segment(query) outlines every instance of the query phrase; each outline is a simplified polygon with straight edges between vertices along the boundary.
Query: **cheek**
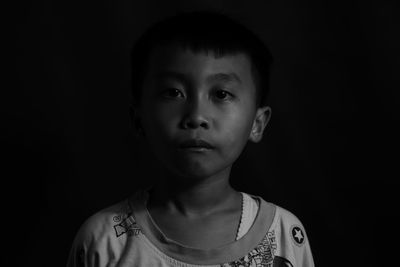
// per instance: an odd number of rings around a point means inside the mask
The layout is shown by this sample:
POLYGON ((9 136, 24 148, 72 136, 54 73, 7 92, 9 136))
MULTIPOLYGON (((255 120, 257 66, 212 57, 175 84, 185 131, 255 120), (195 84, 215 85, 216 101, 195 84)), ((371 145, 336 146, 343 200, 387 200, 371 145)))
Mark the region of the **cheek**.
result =
POLYGON ((147 108, 145 111, 146 115, 145 116, 145 122, 144 120, 145 129, 152 138, 161 142, 166 138, 170 138, 173 130, 176 126, 179 120, 179 111, 177 107, 173 107, 169 106, 168 108, 164 105, 153 105, 154 109, 147 108))
POLYGON ((221 135, 223 144, 226 149, 227 153, 234 154, 240 153, 246 144, 248 140, 252 125, 252 119, 251 114, 246 114, 243 112, 232 112, 227 118, 222 121, 221 128, 221 135), (234 150, 231 148, 235 148, 234 150))

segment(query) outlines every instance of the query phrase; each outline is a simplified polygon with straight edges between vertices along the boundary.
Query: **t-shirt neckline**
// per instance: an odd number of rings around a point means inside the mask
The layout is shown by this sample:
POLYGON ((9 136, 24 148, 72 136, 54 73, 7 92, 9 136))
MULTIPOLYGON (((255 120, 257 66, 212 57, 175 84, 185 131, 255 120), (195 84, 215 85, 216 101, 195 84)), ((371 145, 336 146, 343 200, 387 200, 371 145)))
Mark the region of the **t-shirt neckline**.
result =
POLYGON ((200 264, 204 265, 225 263, 237 260, 246 255, 252 250, 259 245, 269 230, 275 216, 276 206, 265 201, 261 197, 255 196, 251 196, 259 201, 259 208, 258 213, 251 227, 244 236, 237 240, 217 248, 203 249, 189 247, 179 243, 166 237, 154 222, 146 206, 148 195, 147 190, 142 190, 133 195, 129 202, 132 205, 133 215, 144 236, 162 253, 177 260, 190 264, 200 264))

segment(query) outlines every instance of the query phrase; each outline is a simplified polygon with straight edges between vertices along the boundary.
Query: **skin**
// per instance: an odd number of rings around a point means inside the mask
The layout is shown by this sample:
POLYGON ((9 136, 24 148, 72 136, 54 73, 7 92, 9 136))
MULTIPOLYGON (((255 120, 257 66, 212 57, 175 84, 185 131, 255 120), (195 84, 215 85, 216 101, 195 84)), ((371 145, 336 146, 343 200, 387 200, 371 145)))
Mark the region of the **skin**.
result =
POLYGON ((270 117, 271 111, 269 107, 256 107, 256 90, 251 71, 251 63, 248 57, 242 53, 217 58, 211 53, 195 53, 173 44, 155 48, 149 60, 149 65, 143 88, 143 93, 139 106, 134 107, 134 119, 139 122, 141 135, 163 167, 165 176, 155 185, 150 193, 148 209, 153 219, 166 236, 186 246, 201 248, 217 247, 234 241, 241 214, 241 194, 232 188, 229 182, 229 178, 232 166, 243 150, 248 141, 259 142, 270 117), (205 151, 191 151, 179 149, 180 142, 198 137, 211 144, 215 148, 205 151))

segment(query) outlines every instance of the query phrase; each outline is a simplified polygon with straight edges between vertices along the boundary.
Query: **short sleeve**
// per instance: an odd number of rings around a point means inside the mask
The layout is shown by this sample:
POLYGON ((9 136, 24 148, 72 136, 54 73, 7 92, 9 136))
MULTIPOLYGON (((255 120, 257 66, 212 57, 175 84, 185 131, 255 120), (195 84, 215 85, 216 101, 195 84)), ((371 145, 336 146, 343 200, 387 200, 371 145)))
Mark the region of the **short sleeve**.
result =
POLYGON ((101 211, 87 219, 77 232, 68 256, 67 267, 110 267, 115 266, 116 260, 120 255, 121 245, 118 239, 117 241, 115 230, 112 223, 113 221, 113 213, 106 211, 101 211))
POLYGON ((282 208, 278 207, 277 210, 278 215, 273 227, 277 235, 277 241, 279 244, 277 247, 277 257, 276 261, 286 263, 284 264, 277 264, 276 266, 310 267, 315 267, 308 237, 304 227, 300 220, 290 212, 282 208))
POLYGON ((308 237, 305 230, 304 226, 299 222, 297 225, 293 225, 290 230, 290 234, 293 240, 294 246, 293 253, 294 251, 294 256, 295 266, 304 267, 314 267, 314 263, 310 245, 308 237))
POLYGON ((68 259, 67 263, 67 267, 96 267, 100 266, 99 263, 98 252, 96 248, 97 246, 95 242, 95 233, 92 231, 96 228, 92 226, 94 225, 91 218, 83 224, 76 235, 71 248, 68 259))
POLYGON ((79 244, 79 245, 74 242, 71 249, 69 254, 67 263, 67 267, 82 267, 87 266, 85 263, 86 253, 85 249, 83 246, 83 244, 79 244))

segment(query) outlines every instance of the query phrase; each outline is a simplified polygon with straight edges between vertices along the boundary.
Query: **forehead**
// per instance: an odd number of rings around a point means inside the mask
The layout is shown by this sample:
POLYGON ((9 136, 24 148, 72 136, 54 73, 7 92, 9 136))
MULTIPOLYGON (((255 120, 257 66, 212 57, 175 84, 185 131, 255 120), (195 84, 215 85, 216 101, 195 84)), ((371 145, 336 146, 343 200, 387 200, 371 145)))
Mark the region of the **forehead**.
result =
POLYGON ((153 49, 149 58, 148 73, 151 79, 155 78, 164 73, 179 73, 195 79, 205 79, 216 74, 224 74, 217 77, 230 77, 250 86, 254 86, 251 71, 251 62, 248 56, 244 53, 228 54, 217 57, 214 52, 210 51, 194 52, 189 49, 185 49, 177 45, 168 45, 164 46, 157 46, 153 49))

